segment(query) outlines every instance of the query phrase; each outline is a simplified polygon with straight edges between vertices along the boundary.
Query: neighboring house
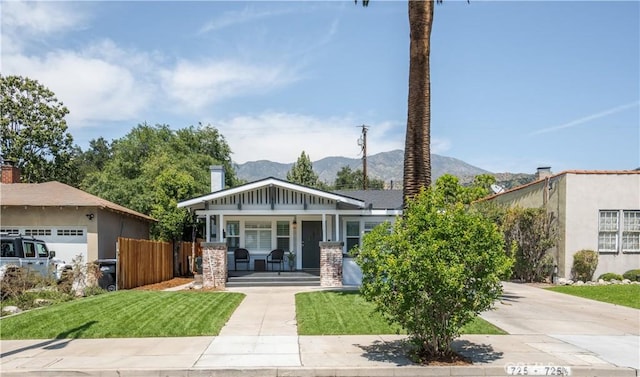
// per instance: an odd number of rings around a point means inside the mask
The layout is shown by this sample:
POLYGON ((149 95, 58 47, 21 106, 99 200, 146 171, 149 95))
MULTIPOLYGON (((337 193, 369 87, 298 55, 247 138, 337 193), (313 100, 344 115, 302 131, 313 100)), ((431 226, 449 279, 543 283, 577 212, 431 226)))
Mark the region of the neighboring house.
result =
POLYGON ((308 187, 273 178, 268 178, 224 190, 224 172, 220 166, 211 166, 212 193, 177 203, 179 207, 189 209, 206 223, 206 242, 226 242, 228 254, 228 265, 233 267, 233 250, 240 248, 248 249, 251 255, 249 269, 255 269, 255 259, 264 259, 271 250, 279 248, 296 254, 296 270, 315 270, 320 268, 320 242, 343 242, 343 254, 359 244, 363 235, 377 225, 385 221, 393 221, 402 211, 402 192, 398 190, 374 191, 349 191, 329 192, 308 187))
POLYGON ((151 223, 157 221, 150 217, 56 181, 34 184, 19 183, 19 170, 10 166, 2 166, 2 183, 0 187, 0 231, 4 233, 32 236, 46 241, 49 249, 56 252, 56 257, 64 260, 68 263, 80 253, 83 257, 85 262, 99 259, 116 257, 116 242, 118 237, 141 239, 149 239, 151 223))
POLYGON ((594 278, 603 273, 610 272, 621 274, 628 270, 640 268, 640 171, 567 171, 553 175, 548 168, 539 168, 536 181, 492 196, 485 199, 503 205, 536 208, 543 207, 556 216, 558 229, 558 240, 554 257, 559 269, 559 277, 570 278, 574 253, 585 248, 599 252, 599 262, 594 278))

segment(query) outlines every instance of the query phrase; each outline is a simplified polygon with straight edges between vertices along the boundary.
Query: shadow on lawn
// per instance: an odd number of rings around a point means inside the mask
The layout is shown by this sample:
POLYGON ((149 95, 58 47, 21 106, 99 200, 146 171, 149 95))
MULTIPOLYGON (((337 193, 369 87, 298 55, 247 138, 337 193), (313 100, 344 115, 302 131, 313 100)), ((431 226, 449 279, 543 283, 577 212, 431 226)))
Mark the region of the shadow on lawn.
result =
POLYGON ((28 350, 41 348, 49 350, 56 349, 62 349, 74 339, 79 338, 82 333, 98 321, 90 321, 77 327, 58 334, 54 339, 46 341, 10 351, 0 354, 0 358, 2 358, 17 354, 28 350))

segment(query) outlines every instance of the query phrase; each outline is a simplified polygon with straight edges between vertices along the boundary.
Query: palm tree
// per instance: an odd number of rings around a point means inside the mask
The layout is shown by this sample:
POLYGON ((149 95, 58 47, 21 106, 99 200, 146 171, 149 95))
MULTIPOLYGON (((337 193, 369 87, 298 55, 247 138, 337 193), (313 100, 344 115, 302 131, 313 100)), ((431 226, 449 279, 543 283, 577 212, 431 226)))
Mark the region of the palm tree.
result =
MULTIPOLYGON (((403 193, 405 208, 407 199, 414 197, 424 187, 429 187, 431 182, 430 133, 430 38, 432 27, 434 7, 434 0, 408 0, 408 9, 410 32, 410 58, 407 123, 405 141, 403 181, 403 193)), ((368 6, 369 0, 362 0, 363 6, 368 6)))

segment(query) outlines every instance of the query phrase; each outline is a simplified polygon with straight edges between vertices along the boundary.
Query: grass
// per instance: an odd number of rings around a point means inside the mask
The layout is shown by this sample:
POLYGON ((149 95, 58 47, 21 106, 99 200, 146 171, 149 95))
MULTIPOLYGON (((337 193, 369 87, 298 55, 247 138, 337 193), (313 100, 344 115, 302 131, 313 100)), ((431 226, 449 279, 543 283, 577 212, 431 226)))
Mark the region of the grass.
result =
MULTIPOLYGON (((322 292, 310 292, 296 294, 296 312, 299 335, 369 335, 406 333, 398 326, 392 326, 378 313, 374 311, 374 305, 368 302, 356 291, 326 291, 322 292)), ((505 334, 505 332, 478 317, 471 323, 463 328, 462 334, 505 334)))
POLYGON ((640 285, 635 284, 631 285, 615 284, 610 285, 578 286, 561 286, 546 288, 553 291, 609 303, 639 309, 640 309, 640 285))
POLYGON ((146 291, 120 291, 67 302, 5 318, 0 321, 0 339, 50 339, 75 338, 160 337, 217 335, 243 298, 244 294, 223 292, 196 292, 188 291, 168 292, 146 291))

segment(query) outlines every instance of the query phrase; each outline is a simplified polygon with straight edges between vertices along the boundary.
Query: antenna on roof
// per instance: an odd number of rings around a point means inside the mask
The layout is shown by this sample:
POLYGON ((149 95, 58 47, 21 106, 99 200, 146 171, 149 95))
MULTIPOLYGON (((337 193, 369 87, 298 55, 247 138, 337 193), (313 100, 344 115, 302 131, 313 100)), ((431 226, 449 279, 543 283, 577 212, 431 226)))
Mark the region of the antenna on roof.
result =
POLYGON ((502 186, 495 184, 491 184, 490 187, 494 194, 498 194, 504 192, 505 190, 502 186))

